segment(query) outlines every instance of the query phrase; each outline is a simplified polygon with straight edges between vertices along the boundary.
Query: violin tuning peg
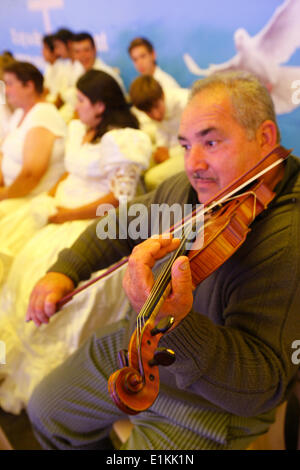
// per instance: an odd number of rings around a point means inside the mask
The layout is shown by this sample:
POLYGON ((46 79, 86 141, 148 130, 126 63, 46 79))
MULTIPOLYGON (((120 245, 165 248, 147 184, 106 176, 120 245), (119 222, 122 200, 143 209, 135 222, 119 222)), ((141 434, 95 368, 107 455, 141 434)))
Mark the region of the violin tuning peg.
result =
POLYGON ((125 349, 123 349, 118 352, 118 360, 120 368, 127 367, 128 367, 129 363, 128 358, 128 351, 125 349))
POLYGON ((165 333, 173 324, 175 320, 174 317, 170 316, 166 316, 168 317, 163 317, 158 323, 151 331, 151 335, 153 336, 159 333, 165 333))
POLYGON ((160 365, 164 366, 168 366, 174 363, 175 359, 176 359, 175 354, 171 349, 163 348, 159 348, 155 351, 153 359, 149 361, 149 365, 151 366, 160 365))

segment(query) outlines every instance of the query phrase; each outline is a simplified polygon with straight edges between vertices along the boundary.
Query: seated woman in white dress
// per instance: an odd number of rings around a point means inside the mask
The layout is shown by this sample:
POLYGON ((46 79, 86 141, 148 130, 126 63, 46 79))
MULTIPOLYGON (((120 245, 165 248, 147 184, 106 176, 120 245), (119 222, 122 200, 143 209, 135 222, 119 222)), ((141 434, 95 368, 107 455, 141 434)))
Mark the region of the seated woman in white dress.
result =
POLYGON ((64 122, 54 105, 44 101, 43 94, 43 76, 36 67, 29 63, 23 62, 13 62, 4 69, 4 78, 7 102, 16 109, 10 120, 8 133, 1 145, 0 192, 0 216, 14 210, 27 199, 50 189, 64 171, 63 161, 66 127, 64 122))
MULTIPOLYGON (((44 208, 49 215, 49 223, 38 231, 25 245, 15 258, 1 291, 0 300, 0 322, 1 340, 6 343, 6 365, 2 365, 0 371, 0 406, 10 412, 17 413, 25 406, 35 385, 51 370, 59 364, 85 340, 95 328, 118 319, 124 314, 128 304, 125 296, 120 293, 119 278, 123 272, 97 284, 79 294, 45 325, 38 328, 32 322, 24 323, 29 297, 34 285, 55 260, 58 253, 64 248, 70 246, 96 215, 96 209, 101 204, 117 205, 120 198, 134 193, 138 176, 148 165, 151 153, 151 143, 149 137, 137 128, 137 120, 131 113, 120 89, 115 80, 104 72, 91 70, 78 80, 78 101, 77 110, 80 120, 70 123, 70 132, 67 140, 65 161, 68 174, 57 186, 53 192, 54 196, 45 199, 54 203, 48 206, 45 201, 44 208)), ((47 219, 47 214, 39 214, 47 219)))

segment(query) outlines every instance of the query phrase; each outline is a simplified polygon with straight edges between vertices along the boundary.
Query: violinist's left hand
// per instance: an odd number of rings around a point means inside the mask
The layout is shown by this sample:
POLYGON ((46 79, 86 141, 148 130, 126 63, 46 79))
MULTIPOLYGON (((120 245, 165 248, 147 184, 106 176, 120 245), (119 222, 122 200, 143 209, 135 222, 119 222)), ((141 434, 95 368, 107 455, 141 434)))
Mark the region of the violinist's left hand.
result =
MULTIPOLYGON (((135 311, 139 312, 149 295, 154 282, 152 270, 156 260, 163 258, 166 254, 176 249, 179 245, 180 241, 171 237, 167 237, 151 238, 135 247, 129 259, 127 269, 124 277, 123 284, 124 289, 135 311)), ((180 256, 173 264, 171 275, 172 275, 172 290, 161 308, 157 319, 167 315, 171 315, 175 317, 174 327, 190 312, 193 302, 193 288, 191 272, 188 258, 185 256, 180 256)))

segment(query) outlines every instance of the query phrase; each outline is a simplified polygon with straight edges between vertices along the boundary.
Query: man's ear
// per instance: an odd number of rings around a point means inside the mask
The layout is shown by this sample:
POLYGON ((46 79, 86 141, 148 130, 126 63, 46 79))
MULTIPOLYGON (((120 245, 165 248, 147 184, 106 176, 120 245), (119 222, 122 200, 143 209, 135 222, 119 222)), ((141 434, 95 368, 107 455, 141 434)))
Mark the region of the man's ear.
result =
POLYGON ((31 80, 29 80, 23 84, 24 88, 28 89, 26 90, 31 92, 33 92, 31 91, 35 92, 35 86, 33 81, 31 80))
POLYGON ((274 148, 277 145, 278 141, 277 143, 278 134, 276 124, 271 120, 265 120, 260 126, 257 132, 257 137, 262 150, 268 152, 274 148))

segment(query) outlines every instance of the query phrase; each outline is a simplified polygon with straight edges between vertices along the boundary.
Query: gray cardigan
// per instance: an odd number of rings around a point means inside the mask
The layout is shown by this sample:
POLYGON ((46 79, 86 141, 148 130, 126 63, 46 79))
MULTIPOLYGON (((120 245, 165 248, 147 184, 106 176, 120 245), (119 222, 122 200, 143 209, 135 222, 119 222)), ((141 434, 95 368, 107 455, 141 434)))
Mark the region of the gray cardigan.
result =
MULTIPOLYGON (((177 328, 162 338, 159 344, 175 350, 176 360, 172 367, 161 368, 161 386, 163 390, 178 394, 178 399, 192 404, 199 409, 243 417, 265 416, 285 399, 298 366, 292 363, 292 342, 300 338, 300 284, 299 280, 300 256, 300 161, 290 156, 286 163, 285 176, 276 188, 277 196, 263 214, 256 218, 245 242, 233 256, 198 286, 195 292, 193 310, 177 328)), ((79 238, 72 247, 61 252, 57 262, 48 270, 63 273, 72 278, 75 283, 89 278, 92 272, 107 267, 130 253, 134 245, 142 240, 127 239, 99 241, 96 235, 97 220, 79 238)), ((157 190, 133 201, 150 205, 165 202, 169 204, 196 201, 194 193, 185 174, 181 173, 164 182, 157 190)), ((245 420, 235 426, 246 425, 245 420)))

